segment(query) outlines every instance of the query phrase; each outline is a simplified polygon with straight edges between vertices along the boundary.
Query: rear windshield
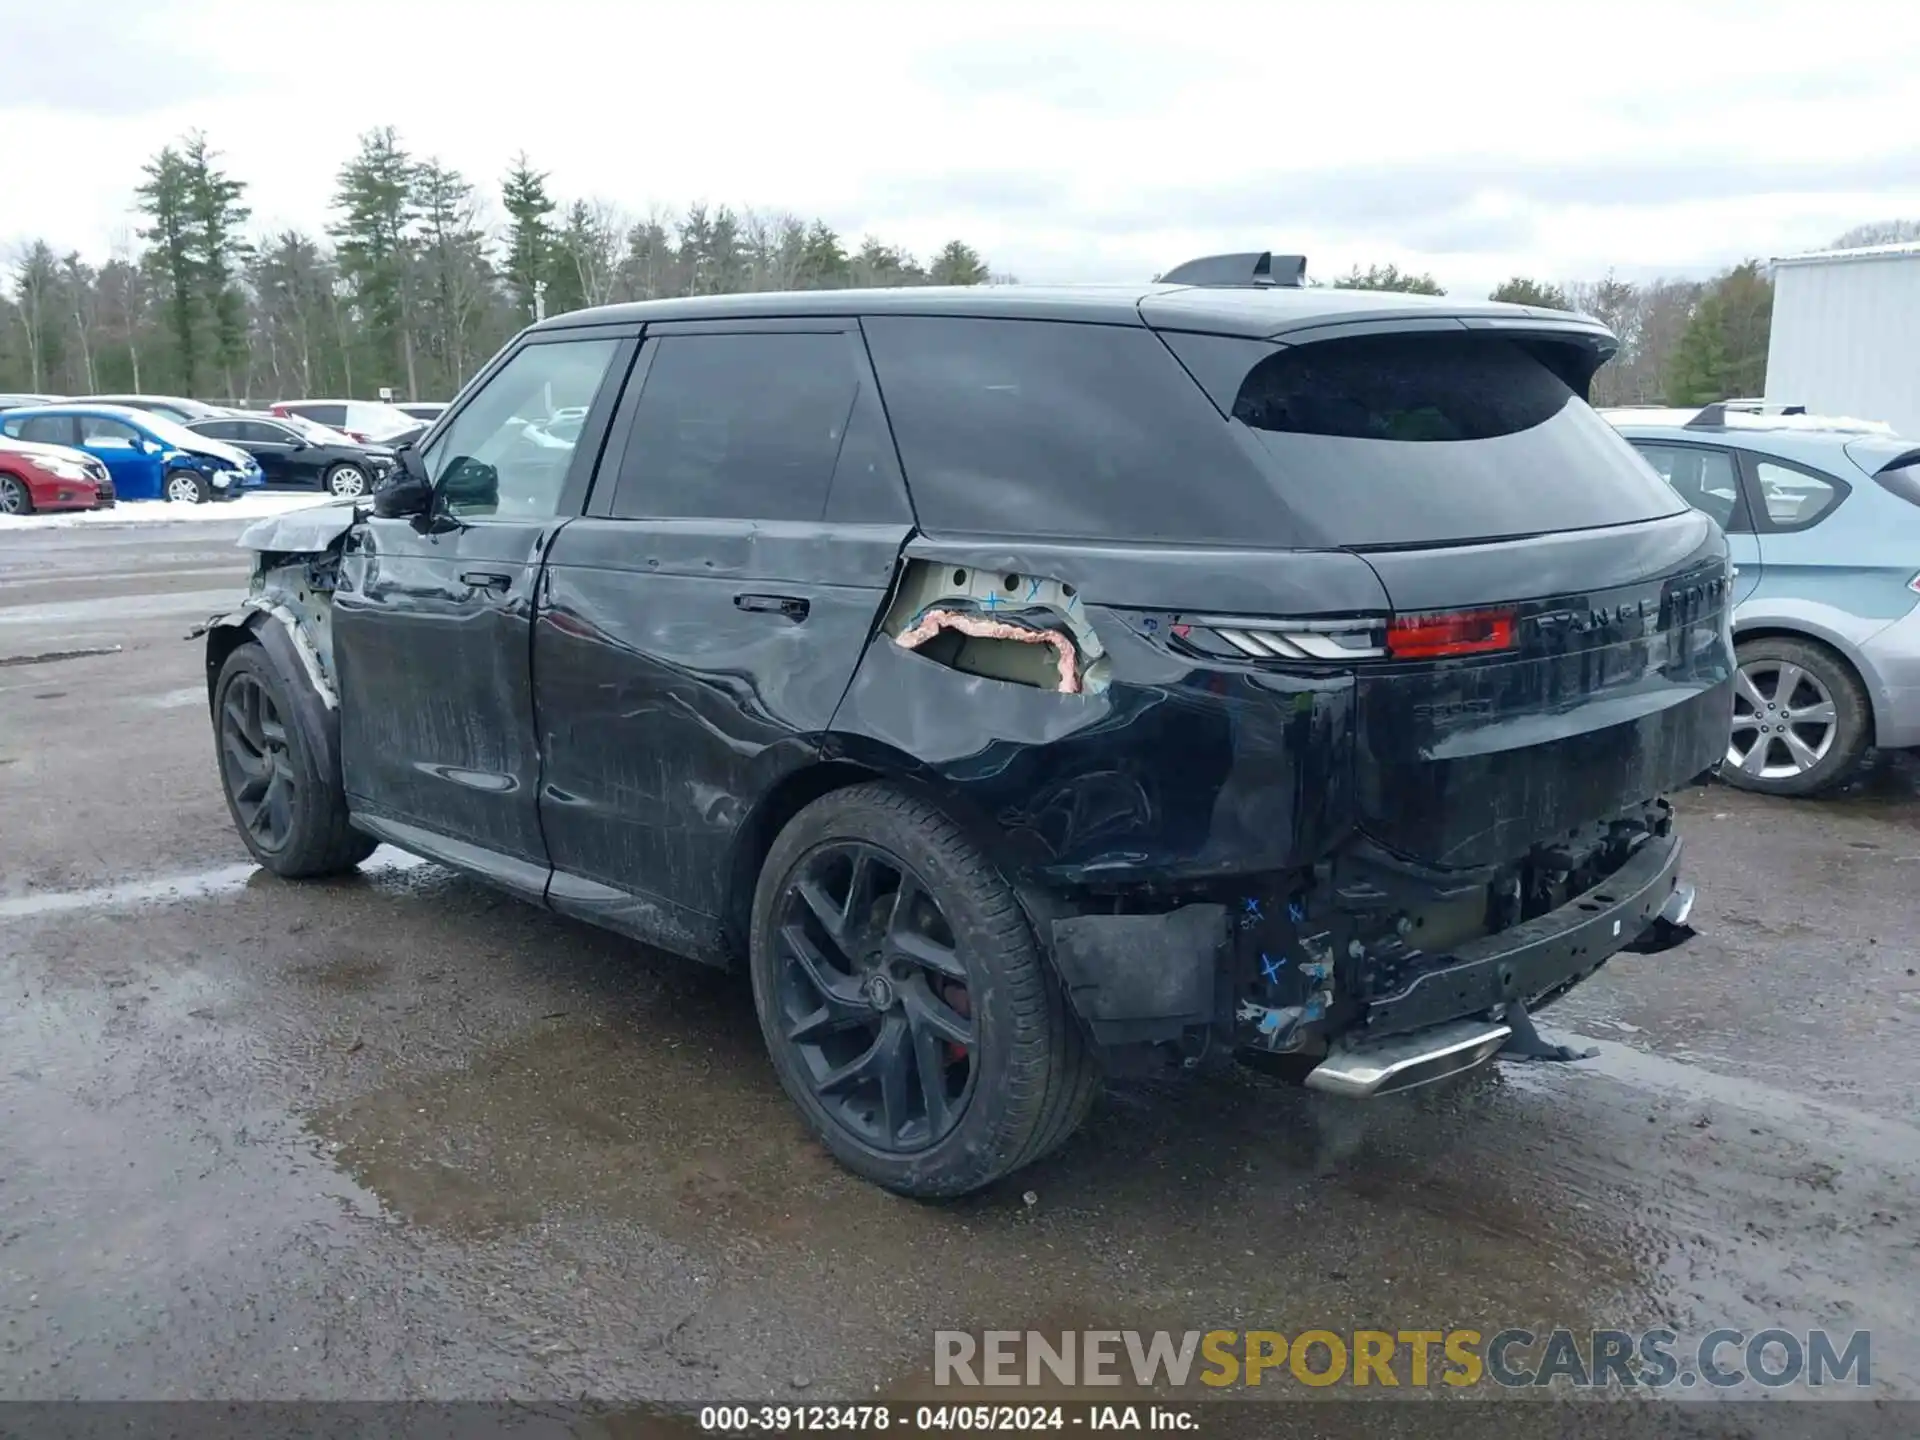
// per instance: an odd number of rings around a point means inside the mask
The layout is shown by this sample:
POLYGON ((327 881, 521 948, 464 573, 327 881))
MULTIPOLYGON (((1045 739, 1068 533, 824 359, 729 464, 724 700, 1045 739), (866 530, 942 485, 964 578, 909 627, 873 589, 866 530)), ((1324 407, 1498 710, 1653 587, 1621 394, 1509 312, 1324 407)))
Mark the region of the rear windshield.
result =
POLYGON ((1233 419, 1248 427, 1272 462, 1274 482, 1303 529, 1334 545, 1359 546, 1457 542, 1622 524, 1679 513, 1685 506, 1617 433, 1537 354, 1522 343, 1498 337, 1429 332, 1314 342, 1293 348, 1217 337, 1168 335, 1168 343, 1233 419))

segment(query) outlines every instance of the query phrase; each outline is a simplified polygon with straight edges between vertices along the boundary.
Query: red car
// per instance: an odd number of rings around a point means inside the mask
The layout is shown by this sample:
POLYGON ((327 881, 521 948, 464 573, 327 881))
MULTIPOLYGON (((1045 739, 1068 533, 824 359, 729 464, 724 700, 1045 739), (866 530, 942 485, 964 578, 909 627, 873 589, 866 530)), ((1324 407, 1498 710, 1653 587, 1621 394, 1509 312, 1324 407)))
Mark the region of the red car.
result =
POLYGON ((63 446, 26 442, 0 436, 0 515, 23 515, 39 511, 107 509, 115 504, 116 492, 106 467, 96 458, 63 446))

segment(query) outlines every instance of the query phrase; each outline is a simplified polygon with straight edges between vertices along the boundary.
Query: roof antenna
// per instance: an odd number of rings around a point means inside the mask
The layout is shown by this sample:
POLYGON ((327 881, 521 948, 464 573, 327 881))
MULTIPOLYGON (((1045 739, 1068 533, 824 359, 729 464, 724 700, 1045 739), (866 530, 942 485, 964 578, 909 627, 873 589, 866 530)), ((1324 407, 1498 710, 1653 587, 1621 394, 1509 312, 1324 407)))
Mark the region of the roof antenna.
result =
POLYGON ((1201 257, 1178 265, 1161 276, 1159 283, 1208 287, 1261 287, 1276 286, 1299 287, 1304 284, 1306 257, 1302 255, 1275 255, 1270 252, 1248 252, 1201 257))

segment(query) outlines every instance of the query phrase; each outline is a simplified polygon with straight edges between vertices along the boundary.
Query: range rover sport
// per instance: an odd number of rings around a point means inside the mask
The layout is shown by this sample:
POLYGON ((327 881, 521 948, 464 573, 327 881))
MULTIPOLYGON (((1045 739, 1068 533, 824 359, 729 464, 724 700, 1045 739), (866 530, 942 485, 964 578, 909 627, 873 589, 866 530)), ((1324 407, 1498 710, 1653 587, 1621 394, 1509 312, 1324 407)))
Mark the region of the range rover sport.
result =
POLYGON ((351 868, 383 840, 552 907, 703 962, 746 965, 776 1074, 814 1131, 854 1171, 900 1192, 937 1197, 975 1190, 1061 1144, 1112 1067, 1267 1052, 1333 1094, 1381 1094, 1511 1055, 1552 1055, 1530 1016, 1627 946, 1653 951, 1683 939, 1690 894, 1666 793, 1704 775, 1724 753, 1731 706, 1727 544, 1585 402, 1614 339, 1590 319, 1524 307, 1302 287, 1297 256, 1195 261, 1148 287, 934 289, 705 296, 573 312, 533 326, 489 364, 371 498, 263 521, 241 538, 258 556, 248 600, 204 632, 219 769, 237 829, 260 865, 292 878, 351 868))

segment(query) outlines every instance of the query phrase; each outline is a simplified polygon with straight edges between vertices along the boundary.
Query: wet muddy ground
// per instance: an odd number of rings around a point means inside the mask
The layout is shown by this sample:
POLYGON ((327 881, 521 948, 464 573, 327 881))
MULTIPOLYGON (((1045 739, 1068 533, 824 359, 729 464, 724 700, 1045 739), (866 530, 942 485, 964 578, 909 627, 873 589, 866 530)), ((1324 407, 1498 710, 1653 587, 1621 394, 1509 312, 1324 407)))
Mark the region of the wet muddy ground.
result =
POLYGON ((898 1200, 848 1178, 806 1137, 762 1058, 745 985, 555 917, 384 849, 354 880, 290 886, 247 866, 216 787, 197 646, 181 636, 244 580, 230 525, 0 535, 0 1397, 830 1399, 925 1393, 935 1328, 1548 1328, 1873 1330, 1873 1394, 1920 1398, 1920 1126, 1912 1096, 1920 1076, 1920 780, 1897 756, 1835 800, 1782 805, 1715 788, 1681 797, 1703 938, 1668 956, 1622 957, 1545 1020, 1604 1049, 1580 1066, 1502 1067, 1453 1088, 1351 1107, 1248 1074, 1114 1090, 1064 1153, 981 1197, 939 1208, 898 1200))

